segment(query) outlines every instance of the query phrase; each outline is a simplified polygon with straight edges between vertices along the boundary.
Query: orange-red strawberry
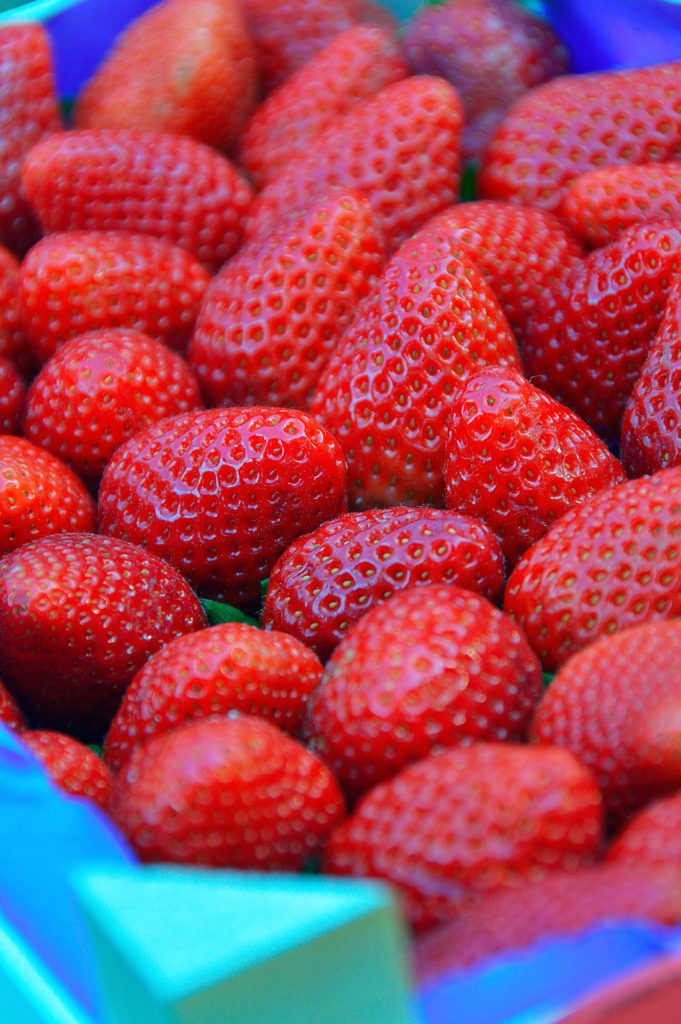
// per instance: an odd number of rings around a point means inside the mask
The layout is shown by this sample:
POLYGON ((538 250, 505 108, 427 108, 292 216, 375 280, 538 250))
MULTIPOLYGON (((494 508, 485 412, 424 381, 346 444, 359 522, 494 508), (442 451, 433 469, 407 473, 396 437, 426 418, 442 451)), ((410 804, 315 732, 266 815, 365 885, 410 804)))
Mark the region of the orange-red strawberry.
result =
POLYGON ((368 876, 387 879, 401 890, 410 920, 420 930, 455 918, 472 897, 561 870, 578 868, 593 861, 601 844, 601 798, 590 772, 566 750, 480 743, 429 757, 368 792, 350 818, 333 832, 327 847, 323 868, 333 874, 368 876))
POLYGON ((143 860, 266 870, 297 871, 319 851, 327 835, 344 813, 343 798, 330 771, 308 751, 269 722, 247 716, 193 722, 173 732, 157 736, 136 750, 116 779, 111 804, 112 815, 143 860))
POLYGON ((672 469, 600 492, 563 516, 518 563, 508 582, 504 607, 516 619, 547 669, 555 670, 572 654, 603 635, 652 620, 672 618, 681 614, 681 468, 672 469))
POLYGON ((384 246, 367 199, 353 191, 336 190, 329 196, 315 200, 306 211, 287 220, 271 237, 242 249, 210 285, 189 347, 188 358, 198 377, 206 400, 212 405, 263 405, 307 407, 322 371, 344 331, 356 315, 358 305, 373 290, 385 262, 384 246))
POLYGON ((263 612, 264 627, 288 632, 315 650, 326 661, 350 627, 375 605, 410 587, 446 582, 480 593, 491 601, 497 600, 503 587, 504 567, 500 544, 492 532, 479 520, 433 509, 400 507, 351 513, 332 520, 294 542, 280 558, 271 572, 263 612))
POLYGON ((654 801, 638 812, 618 835, 608 851, 607 859, 611 862, 635 864, 681 864, 681 793, 675 791, 673 795, 654 801))
POLYGON ((249 185, 227 158, 193 139, 164 133, 104 129, 55 133, 31 150, 21 171, 23 188, 46 233, 80 230, 128 231, 157 237, 184 248, 209 269, 216 270, 235 252, 241 242, 242 224, 253 197, 249 185))
POLYGON ((542 690, 542 671, 535 654, 514 622, 479 595, 456 587, 435 584, 398 593, 367 613, 340 643, 327 665, 321 685, 311 698, 305 731, 313 748, 330 766, 341 783, 352 793, 364 791, 392 776, 408 765, 444 748, 484 741, 523 740, 542 690))
POLYGON ((25 389, 24 384, 13 364, 0 356, 0 434, 18 434, 25 395, 25 389))
POLYGON ((636 69, 564 76, 534 89, 516 103, 494 134, 485 154, 479 182, 480 194, 485 197, 557 211, 568 187, 582 173, 606 165, 664 162, 677 159, 681 154, 681 61, 636 69))
POLYGON ((77 128, 125 128, 170 132, 177 135, 188 135, 218 149, 225 149, 236 141, 255 103, 257 86, 255 56, 251 39, 245 26, 239 0, 163 0, 133 22, 117 40, 113 49, 78 98, 74 115, 77 128))
POLYGON ((5 686, 0 681, 0 723, 16 732, 22 732, 26 727, 26 723, 22 714, 16 702, 5 686))
POLYGON ((0 356, 9 360, 25 375, 31 370, 31 362, 25 332, 22 325, 19 298, 19 262, 8 250, 0 246, 0 356))
POLYGON ((24 732, 21 737, 22 742, 33 752, 57 786, 72 796, 87 798, 106 809, 109 801, 112 779, 110 770, 104 763, 91 749, 70 737, 57 732, 36 730, 24 732))
POLYGON ((236 711, 268 720, 285 732, 295 734, 299 732, 309 697, 320 683, 323 667, 315 654, 294 638, 278 632, 266 632, 241 623, 227 623, 182 636, 169 643, 149 659, 132 681, 114 718, 104 745, 104 758, 113 770, 118 770, 134 748, 151 737, 175 729, 192 720, 214 716, 224 716, 236 711))
POLYGON ((33 382, 28 392, 23 425, 24 436, 69 464, 83 480, 96 484, 113 453, 128 439, 158 420, 202 406, 198 383, 184 359, 161 343, 137 331, 113 328, 90 332, 66 342, 48 362, 33 382))
POLYGON ((152 336, 178 350, 186 346, 210 278, 206 270, 187 252, 160 239, 123 232, 67 232, 48 236, 32 249, 22 264, 20 291, 22 311, 32 357, 40 365, 46 362, 65 341, 92 330, 114 327, 132 328, 152 336))

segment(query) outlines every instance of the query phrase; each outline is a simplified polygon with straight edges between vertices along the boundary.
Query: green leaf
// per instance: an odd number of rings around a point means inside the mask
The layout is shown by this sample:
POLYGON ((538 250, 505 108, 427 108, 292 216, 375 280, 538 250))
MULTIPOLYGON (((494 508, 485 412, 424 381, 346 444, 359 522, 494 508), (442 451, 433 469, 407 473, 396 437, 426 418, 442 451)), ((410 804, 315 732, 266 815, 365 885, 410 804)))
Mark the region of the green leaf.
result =
POLYGON ((266 597, 269 584, 269 577, 260 581, 260 587, 261 599, 264 603, 266 597))
POLYGON ((211 625, 215 625, 227 623, 243 623, 258 628, 259 624, 256 619, 233 606, 220 602, 202 598, 201 603, 211 625))
POLYGON ((461 186, 461 198, 462 202, 473 201, 476 199, 477 185, 477 180, 479 169, 479 165, 476 161, 467 165, 464 171, 461 186))
POLYGON ((555 677, 555 673, 543 672, 544 680, 544 684, 547 688, 549 686, 555 677))
POLYGON ((93 751, 98 757, 102 758, 102 746, 97 744, 88 744, 89 749, 93 751))

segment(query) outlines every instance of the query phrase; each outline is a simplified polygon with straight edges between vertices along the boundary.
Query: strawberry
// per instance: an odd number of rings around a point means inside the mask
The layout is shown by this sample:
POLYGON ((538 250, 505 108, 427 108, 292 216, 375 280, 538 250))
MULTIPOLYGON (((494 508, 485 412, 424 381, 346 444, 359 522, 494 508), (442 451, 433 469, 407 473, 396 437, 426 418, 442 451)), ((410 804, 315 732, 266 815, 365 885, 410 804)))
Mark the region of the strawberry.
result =
POLYGON ((46 233, 89 230, 128 231, 157 237, 185 249, 210 270, 215 271, 239 248, 243 223, 252 199, 252 190, 227 158, 193 139, 163 133, 103 129, 57 133, 31 149, 22 171, 22 186, 46 233))
POLYGON ((59 788, 71 795, 86 798, 106 809, 109 801, 112 779, 111 772, 101 759, 90 749, 67 735, 49 731, 28 731, 21 734, 22 741, 40 761, 46 771, 59 788))
POLYGON ((24 718, 13 697, 4 685, 0 681, 0 723, 16 732, 23 732, 27 727, 24 718))
POLYGON ((356 26, 342 33, 335 38, 256 109, 239 142, 239 161, 259 188, 271 180, 288 161, 313 146, 322 130, 387 85, 405 77, 408 72, 401 50, 393 34, 383 29, 369 26, 356 26))
POLYGON ((134 752, 115 782, 110 812, 143 861, 165 860, 180 863, 295 872, 317 853, 332 827, 343 816, 343 799, 333 776, 314 756, 267 721, 246 716, 199 721, 153 738, 134 752))
POLYGON ((624 481, 622 466, 595 434, 579 417, 538 389, 517 372, 508 368, 486 367, 476 372, 454 392, 448 428, 445 473, 447 507, 483 519, 500 538, 507 563, 512 567, 525 550, 541 538, 562 514, 601 490, 624 481))
POLYGON ((201 406, 198 383, 184 360, 161 343, 137 331, 113 328, 90 332, 65 343, 43 368, 29 389, 24 418, 24 435, 31 441, 67 462, 86 482, 96 484, 112 455, 121 444, 154 422, 201 406))
POLYGON ((99 494, 99 530, 143 545, 175 566, 202 592, 238 604, 256 604, 260 595, 260 581, 267 577, 277 559, 295 539, 343 511, 345 483, 345 467, 340 447, 326 430, 305 413, 258 407, 251 409, 226 409, 187 413, 155 425, 128 441, 111 459, 104 474, 99 494))
POLYGON ((22 322, 19 300, 19 262, 8 250, 0 246, 0 357, 11 361, 23 375, 27 375, 31 369, 31 361, 26 337, 22 322))
POLYGON ((505 607, 523 629, 547 670, 556 670, 570 655, 604 635, 652 620, 668 619, 681 614, 681 468, 671 469, 603 491, 566 513, 518 563, 507 584, 505 607))
POLYGON ((49 39, 43 27, 36 23, 0 25, 0 137, 3 141, 0 156, 0 242, 22 254, 39 238, 39 230, 29 206, 21 191, 20 176, 22 160, 33 145, 46 135, 60 130, 61 124, 55 88, 49 39))
POLYGON ((39 538, 58 533, 93 530, 95 523, 95 506, 85 487, 68 466, 55 456, 22 438, 0 434, 0 506, 2 510, 0 521, 0 556, 39 538))
POLYGON ((163 0, 132 22, 117 40, 112 50, 78 97, 74 117, 76 128, 122 128, 168 132, 192 137, 218 149, 225 149, 236 141, 255 104, 256 96, 256 64, 252 42, 246 29, 238 0, 163 0))
POLYGON ((338 190, 313 202, 305 212, 288 219, 274 235, 241 251, 210 284, 189 348, 189 358, 208 402, 213 405, 266 405, 308 407, 317 381, 339 339, 356 314, 358 304, 371 292, 380 274, 385 258, 382 240, 367 200, 354 191, 338 190))
POLYGON ((166 645, 141 668, 130 685, 109 730, 104 747, 105 760, 116 772, 135 747, 149 738, 177 728, 194 719, 226 715, 235 711, 269 720, 283 731, 296 734, 300 729, 308 699, 321 680, 322 666, 315 654, 294 638, 278 632, 267 633, 242 623, 227 623, 179 637, 166 645))
POLYGON ((607 859, 611 862, 634 864, 669 864, 678 865, 681 861, 681 793, 675 791, 673 795, 654 801, 637 813, 615 839, 608 852, 607 859))
POLYGON ((576 264, 564 279, 545 291, 536 308, 524 335, 523 354, 527 374, 535 384, 569 406, 609 441, 616 437, 626 405, 660 324, 672 278, 681 267, 681 225, 653 223, 632 228, 619 239, 576 264))
POLYGON ((581 174, 601 166, 663 162, 676 159, 681 153, 681 61, 636 69, 564 76, 540 86, 518 100, 495 133, 485 153, 478 186, 480 196, 557 211, 569 185, 581 174))
POLYGON ((618 820, 657 796, 681 785, 681 763, 678 756, 678 724, 681 711, 681 677, 670 667, 681 654, 681 620, 649 623, 603 637, 569 659, 556 675, 537 710, 530 733, 534 742, 567 748, 593 772, 603 795, 605 806, 612 820, 618 820))
POLYGON ((368 300, 334 352, 320 380, 311 410, 339 441, 348 461, 348 495, 353 510, 382 505, 444 504, 443 473, 446 423, 454 387, 478 366, 490 363, 521 368, 515 340, 496 298, 467 253, 455 240, 427 231, 406 243, 387 265, 374 296, 368 300))
POLYGON ((460 99, 450 85, 439 79, 419 77, 405 79, 387 86, 320 132, 313 147, 291 159, 257 197, 251 208, 247 230, 249 237, 272 232, 285 215, 309 203, 310 197, 334 186, 356 189, 368 199, 384 235, 387 248, 394 249, 432 216, 453 202, 458 195, 460 134, 462 119, 460 99))
POLYGON ((13 552, 0 561, 0 673, 34 726, 69 731, 84 739, 98 740, 108 725, 127 685, 145 661, 170 639, 205 626, 206 620, 201 606, 183 578, 168 564, 127 542, 88 534, 64 534, 42 538, 13 552))
POLYGON ((20 432, 19 428, 25 396, 25 388, 22 380, 12 363, 0 356, 0 434, 16 434, 20 432))
POLYGON ((434 7, 424 7, 407 23, 404 40, 405 50, 414 73, 440 76, 454 85, 462 97, 465 113, 463 152, 467 160, 479 159, 493 131, 512 104, 530 89, 567 70, 567 54, 546 22, 524 10, 513 0, 449 0, 434 7))
POLYGON ((20 300, 32 358, 42 366, 66 340, 92 330, 113 327, 131 328, 148 334, 176 349, 185 347, 194 325, 199 306, 209 282, 209 275, 188 253, 160 239, 123 232, 69 232, 46 237, 32 249, 23 263, 20 286, 20 300))
POLYGON ((293 542, 271 571, 263 612, 264 627, 288 632, 315 650, 326 661, 351 626, 374 606, 407 588, 443 582, 472 590, 495 602, 500 595, 504 582, 503 560, 498 540, 484 524, 468 517, 426 508, 400 507, 345 514, 293 542))
POLYGON ((601 842, 601 797, 589 771, 565 750, 479 743, 428 757, 373 789, 359 804, 352 816, 334 830, 327 845, 324 867, 330 874, 370 876, 387 879, 400 889, 412 924, 420 931, 456 917, 474 896, 559 870, 574 869, 593 861, 601 842))
POLYGON ((531 717, 542 690, 542 674, 538 660, 516 624, 481 596, 457 587, 435 584, 402 591, 367 613, 338 646, 327 665, 320 687, 311 697, 306 731, 313 747, 330 766, 339 780, 351 793, 361 792, 396 774, 408 764, 448 747, 488 740, 520 740, 525 737, 531 717))

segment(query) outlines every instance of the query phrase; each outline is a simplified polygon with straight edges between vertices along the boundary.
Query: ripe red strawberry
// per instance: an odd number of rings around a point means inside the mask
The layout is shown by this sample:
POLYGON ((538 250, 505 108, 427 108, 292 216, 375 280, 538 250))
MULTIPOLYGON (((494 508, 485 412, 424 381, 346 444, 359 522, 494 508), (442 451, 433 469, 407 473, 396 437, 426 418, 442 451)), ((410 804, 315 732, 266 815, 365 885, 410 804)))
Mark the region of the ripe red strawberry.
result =
POLYGON ((594 859, 601 842, 601 797, 589 771, 565 750, 480 743, 434 755, 404 770, 398 776, 376 787, 364 797, 351 817, 334 831, 327 846, 324 867, 331 874, 368 876, 388 879, 401 890, 410 920, 419 931, 454 918, 472 897, 492 890, 516 885, 525 878, 537 879, 550 872, 581 867, 594 859))
POLYGON ((39 228, 20 188, 20 175, 22 160, 31 147, 47 134, 60 130, 61 123, 54 83, 49 39, 43 27, 37 23, 0 25, 0 137, 3 143, 0 158, 0 242, 23 254, 39 237, 39 228))
POLYGON ((261 580, 265 579, 278 558, 294 539, 344 511, 345 469, 341 449, 331 435, 305 413, 258 407, 251 409, 224 409, 188 413, 155 425, 128 441, 113 457, 105 472, 99 492, 99 530, 143 545, 178 568, 201 592, 241 605, 258 603, 261 580))
POLYGON ((94 530, 96 512, 94 503, 84 486, 69 467, 53 455, 22 438, 0 434, 0 505, 2 512, 0 519, 0 557, 35 539, 58 533, 94 530))
POLYGON ((535 742, 567 748, 592 771, 603 795, 605 806, 612 819, 617 820, 656 797, 681 786, 681 763, 678 756, 678 724, 681 713, 681 676, 672 668, 681 654, 681 620, 650 623, 603 637, 569 659, 554 678, 535 714, 531 734, 535 742))
POLYGON ((444 504, 443 473, 446 423, 452 395, 458 382, 473 372, 475 366, 489 363, 521 368, 515 340, 497 300, 469 256, 455 240, 426 230, 401 248, 387 266, 374 296, 367 301, 331 357, 313 400, 312 411, 340 442, 348 461, 348 491, 351 508, 359 509, 381 505, 444 504))
POLYGON ((342 796, 331 773, 307 750, 266 721, 246 716, 195 722, 155 738, 136 750, 115 782, 111 805, 112 815, 143 860, 267 870, 297 871, 316 853, 344 811, 342 796))
POLYGON ((163 0, 133 22, 117 40, 114 48, 78 97, 74 117, 77 128, 127 128, 165 132, 190 136, 218 149, 225 149, 236 141, 255 104, 257 87, 255 55, 238 0, 163 0))
POLYGON ((547 670, 555 670, 572 654, 603 635, 652 620, 668 619, 681 614, 681 468, 668 470, 600 492, 563 516, 517 565, 508 582, 504 608, 517 620, 547 670))
POLYGON ((313 146, 322 130, 387 85, 406 77, 408 70, 399 46, 393 34, 383 29, 367 26, 357 26, 347 30, 333 40, 257 108, 240 139, 239 148, 239 161, 259 188, 271 180, 289 160, 313 146))
POLYGON ((340 643, 327 665, 320 688, 311 696, 306 731, 313 748, 329 764, 338 780, 352 793, 361 792, 394 775, 410 763, 449 747, 484 741, 524 740, 534 710, 542 691, 542 673, 538 660, 516 624, 481 596, 457 587, 436 584, 402 591, 367 613, 340 643))
POLYGON ((176 349, 185 347, 194 325, 197 313, 210 279, 208 274, 188 253, 160 239, 123 232, 68 232, 49 236, 33 248, 24 261, 21 274, 20 300, 32 358, 42 366, 66 340, 92 330, 114 327, 131 328, 150 335, 176 349))
POLYGON ((63 534, 40 539, 11 553, 0 562, 0 674, 34 726, 69 731, 84 739, 100 739, 132 677, 153 653, 173 638, 206 625, 203 609, 183 578, 169 564, 123 541, 87 534, 63 534))
POLYGON ((456 87, 464 102, 465 122, 463 141, 464 156, 470 160, 480 157, 492 133, 513 103, 530 89, 567 70, 567 54, 546 22, 524 10, 512 0, 450 0, 437 6, 425 7, 408 22, 405 32, 405 50, 414 73, 440 76, 456 87))
POLYGON ((508 368, 486 367, 476 372, 454 392, 446 446, 445 480, 447 507, 483 519, 500 538, 507 563, 512 566, 564 513, 599 491, 622 482, 625 475, 619 462, 588 426, 579 417, 535 387, 520 374, 508 368))
POLYGON ((137 674, 128 689, 109 730, 104 747, 105 760, 114 771, 118 770, 134 748, 149 738, 175 729, 194 719, 226 715, 235 711, 269 720, 283 731, 294 734, 299 732, 309 697, 321 681, 322 666, 315 654, 294 638, 282 633, 264 631, 239 623, 228 623, 185 635, 169 643, 149 659, 137 674))
POLYGON ((562 77, 534 89, 516 103, 495 133, 486 151, 479 181, 480 196, 553 210, 558 209, 568 187, 582 173, 605 165, 665 162, 681 156, 681 61, 641 68, 562 77))
POLYGON ((337 185, 358 190, 369 200, 389 249, 394 249, 435 214, 453 202, 458 194, 462 112, 459 98, 451 86, 441 80, 424 76, 408 78, 387 86, 332 123, 317 136, 314 146, 290 160, 256 198, 251 209, 247 230, 250 237, 271 232, 288 213, 308 204, 311 196, 337 185))
POLYGON ((25 388, 22 380, 12 363, 0 356, 0 434, 18 434, 25 395, 25 388))
POLYGON ((259 243, 252 243, 231 260, 209 287, 189 348, 189 360, 198 377, 206 400, 212 405, 263 405, 307 407, 322 371, 344 331, 356 315, 358 304, 374 289, 385 260, 383 243, 367 200, 354 191, 334 190, 331 195, 313 201, 307 211, 288 219, 276 233, 259 243))
POLYGON ((425 936, 416 943, 415 967, 418 983, 423 985, 456 971, 467 970, 494 957, 530 947, 541 941, 584 931, 602 923, 631 920, 638 922, 645 920, 671 925, 681 921, 681 870, 678 866, 652 867, 644 865, 603 865, 572 872, 552 874, 539 882, 484 896, 464 911, 457 920, 425 936))
POLYGON ((154 236, 184 248, 209 269, 215 271, 235 252, 241 242, 242 224, 253 197, 250 187, 227 158, 193 139, 164 133, 104 129, 89 131, 73 131, 54 134, 32 149, 23 165, 22 182, 24 190, 46 233, 88 230, 129 231, 154 236))
POLYGON ((21 732, 25 730, 27 726, 23 716, 14 699, 5 686, 0 681, 0 723, 16 732, 21 732))
POLYGON ((523 350, 525 368, 532 381, 571 408, 607 439, 616 438, 627 401, 636 382, 661 321, 671 281, 681 266, 681 224, 657 223, 632 228, 621 238, 576 264, 565 278, 543 293, 525 332, 523 350))
POLYGON ((23 375, 27 375, 31 369, 31 360, 28 350, 27 341, 21 318, 19 299, 19 262, 9 251, 0 246, 0 357, 7 359, 15 365, 23 375))
POLYGON ((353 624, 375 606, 399 591, 413 587, 444 582, 478 592, 493 602, 499 598, 504 579, 503 559, 497 538, 483 523, 465 516, 424 508, 396 508, 351 513, 332 520, 294 542, 277 562, 270 576, 263 612, 264 627, 287 632, 313 648, 325 661, 353 624))
POLYGON ((44 367, 29 389, 24 418, 24 435, 31 441, 67 462, 85 481, 96 484, 112 455, 125 441, 158 420, 202 406, 198 383, 184 360, 161 343, 137 331, 113 328, 90 332, 65 343, 44 367))
POLYGON ((45 731, 30 731, 22 733, 21 740, 33 752, 57 786, 71 795, 86 798, 106 809, 109 801, 112 779, 110 770, 91 749, 68 736, 57 732, 45 731))
POLYGON ((676 792, 672 795, 653 802, 637 813, 619 834, 610 848, 607 859, 612 862, 635 864, 669 864, 678 865, 681 861, 681 793, 676 792))

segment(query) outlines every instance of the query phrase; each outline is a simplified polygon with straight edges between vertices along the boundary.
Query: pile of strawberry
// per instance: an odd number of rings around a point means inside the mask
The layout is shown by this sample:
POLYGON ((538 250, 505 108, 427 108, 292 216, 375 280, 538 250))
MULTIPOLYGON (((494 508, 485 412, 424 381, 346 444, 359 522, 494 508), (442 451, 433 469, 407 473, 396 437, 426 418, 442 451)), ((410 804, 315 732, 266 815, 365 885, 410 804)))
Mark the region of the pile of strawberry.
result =
POLYGON ((48 39, 39 25, 0 27, 0 615, 0 718, 19 733, 64 789, 99 802, 145 861, 373 876, 392 881, 417 933, 417 967, 423 979, 552 933, 622 914, 675 923, 681 911, 681 63, 580 77, 565 75, 564 53, 547 28, 506 0, 452 0, 419 13, 400 33, 383 9, 362 0, 164 0, 128 28, 76 101, 72 128, 65 129, 55 94, 48 39), (480 159, 479 201, 460 203, 460 172, 469 158, 480 159))

